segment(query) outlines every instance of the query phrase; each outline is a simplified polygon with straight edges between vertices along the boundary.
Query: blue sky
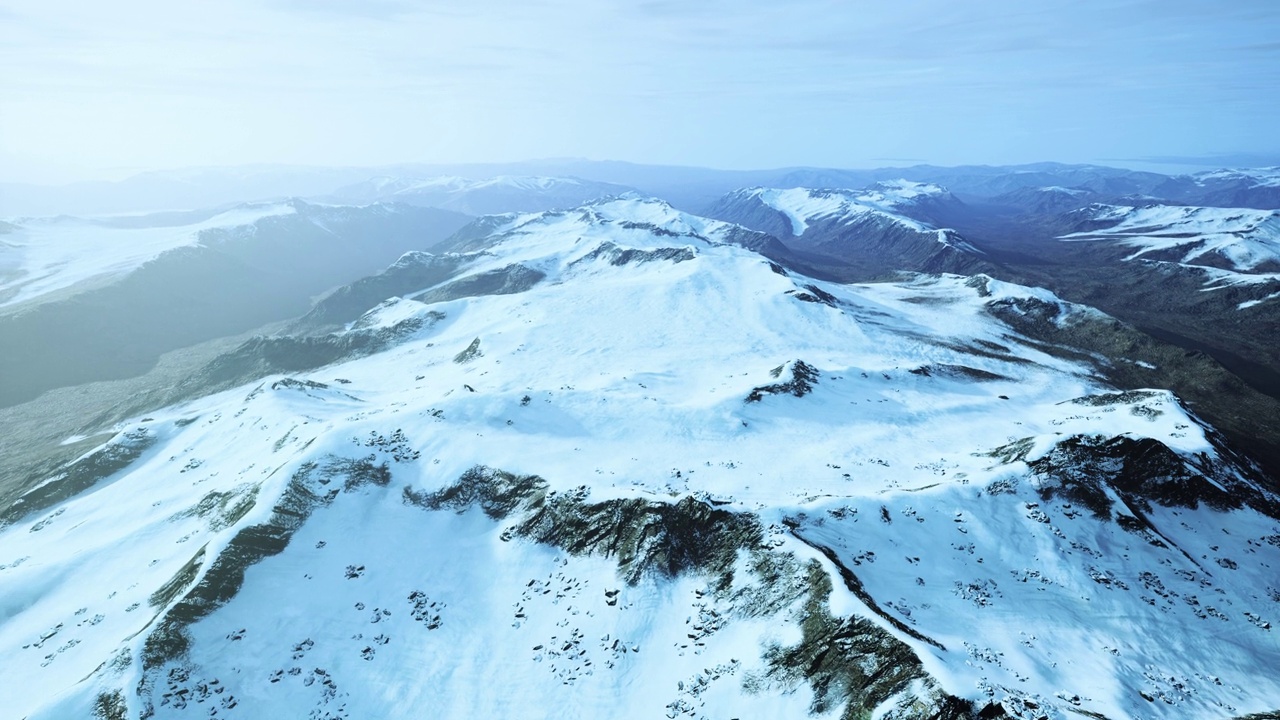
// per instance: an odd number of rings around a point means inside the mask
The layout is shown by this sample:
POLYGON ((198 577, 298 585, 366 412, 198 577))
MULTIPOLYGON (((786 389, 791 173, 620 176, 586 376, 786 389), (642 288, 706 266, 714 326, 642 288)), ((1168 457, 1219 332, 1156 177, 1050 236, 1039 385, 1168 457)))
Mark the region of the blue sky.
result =
POLYGON ((0 0, 0 179, 44 181, 116 176, 143 169, 252 163, 366 165, 406 162, 511 161, 555 156, 742 168, 806 165, 856 167, 923 161, 941 164, 1088 160, 1134 165, 1153 158, 1188 164, 1280 161, 1280 142, 1274 129, 1280 105, 1280 3, 1269 0, 897 0, 693 1, 471 0, 467 3, 405 0, 112 0, 0 0))

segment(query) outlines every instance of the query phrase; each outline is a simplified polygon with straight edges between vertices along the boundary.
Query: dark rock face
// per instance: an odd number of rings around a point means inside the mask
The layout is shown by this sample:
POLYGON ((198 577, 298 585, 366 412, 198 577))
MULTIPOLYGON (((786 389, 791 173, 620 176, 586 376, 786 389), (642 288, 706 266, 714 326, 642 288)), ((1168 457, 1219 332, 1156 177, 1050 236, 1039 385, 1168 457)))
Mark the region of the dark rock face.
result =
POLYGON ((551 491, 545 480, 480 466, 468 470, 453 484, 433 493, 404 489, 404 501, 427 510, 464 512, 476 507, 492 519, 511 523, 503 533, 503 540, 521 539, 551 545, 574 555, 598 555, 616 560, 620 577, 633 586, 646 579, 667 580, 689 574, 706 576, 711 582, 711 596, 734 617, 753 618, 777 616, 779 621, 799 623, 803 637, 793 645, 772 644, 762 649, 769 681, 792 689, 806 683, 812 690, 811 710, 816 714, 843 710, 840 718, 859 719, 915 685, 914 695, 885 717, 966 720, 976 717, 973 704, 939 690, 909 647, 867 619, 833 617, 827 604, 833 587, 829 576, 816 560, 802 561, 791 553, 778 551, 765 543, 764 529, 755 515, 719 509, 688 496, 671 503, 641 499, 621 499, 590 503, 586 487, 566 492, 551 491), (734 572, 744 554, 748 558, 746 578, 734 572))
MULTIPOLYGON (((1032 445, 1030 439, 1014 442, 991 453, 1006 462, 1022 460, 1042 479, 1040 494, 1045 501, 1058 496, 1082 506, 1101 519, 1115 519, 1127 530, 1126 522, 1148 527, 1145 516, 1153 506, 1196 508, 1203 504, 1220 512, 1248 507, 1274 518, 1280 518, 1280 500, 1264 486, 1265 479, 1248 465, 1231 466, 1204 453, 1189 457, 1180 454, 1155 439, 1124 436, 1076 435, 1061 439, 1050 451, 1032 460, 1025 460, 1032 445)), ((1148 393, 1123 392, 1077 399, 1078 403, 1092 405, 1128 404, 1148 393)), ((1130 404, 1136 415, 1153 411, 1140 404, 1130 404)), ((1216 445, 1221 440, 1211 436, 1216 445)))
POLYGON ((801 237, 794 241, 794 248, 809 253, 832 257, 862 270, 870 276, 882 276, 903 270, 928 273, 974 274, 991 271, 992 264, 953 231, 947 230, 919 230, 880 214, 869 214, 848 222, 832 220, 812 224, 801 237))
POLYGON ((938 377, 986 382, 991 381, 1008 380, 1009 378, 992 372, 967 366, 950 364, 932 364, 913 369, 908 372, 924 377, 938 377))
POLYGON ((520 476, 482 466, 476 466, 463 473, 456 482, 434 493, 419 493, 406 486, 404 490, 404 502, 430 510, 441 510, 446 509, 463 512, 472 507, 478 507, 490 518, 496 520, 505 519, 522 508, 545 500, 549 484, 538 476, 520 476))
POLYGON ((812 284, 806 284, 803 290, 791 290, 786 293, 801 301, 824 304, 830 307, 835 307, 839 304, 836 297, 812 284))
POLYGON ((546 274, 517 264, 512 264, 499 269, 462 278, 414 296, 412 299, 428 304, 448 301, 468 297, 515 294, 527 291, 543 279, 546 274))
POLYGON ((4 527, 36 512, 52 507, 81 493, 126 468, 142 456, 145 451, 156 443, 156 436, 145 428, 136 428, 121 434, 90 455, 59 468, 48 482, 22 496, 0 512, 0 527, 4 527))
POLYGON ((358 328, 350 331, 323 335, 296 336, 292 335, 261 336, 250 339, 231 352, 221 355, 178 387, 181 392, 193 395, 219 390, 275 373, 297 373, 376 353, 391 347, 402 339, 444 318, 443 313, 432 313, 420 318, 410 318, 390 327, 372 329, 358 328))
POLYGON ((756 546, 762 541, 761 528, 754 518, 711 507, 688 496, 674 504, 656 503, 640 499, 621 499, 589 504, 585 488, 567 494, 549 491, 546 481, 535 476, 520 476, 484 467, 473 468, 462 475, 456 483, 434 493, 417 493, 406 487, 404 501, 431 510, 449 509, 461 512, 476 506, 494 520, 518 519, 510 535, 558 547, 575 555, 596 554, 617 559, 621 576, 633 586, 649 575, 671 579, 687 572, 718 574, 730 573, 739 549, 756 546))
POLYGON ((602 244, 594 250, 570 264, 574 266, 589 262, 603 260, 613 266, 621 266, 662 261, 676 263, 690 261, 697 256, 691 247, 676 248, 661 248, 649 251, 632 248, 623 248, 611 242, 607 242, 602 244))
POLYGON ((300 331, 312 331, 339 326, 356 320, 367 311, 388 298, 405 296, 445 282, 456 275, 472 258, 464 255, 433 255, 429 253, 415 251, 406 254, 380 273, 360 279, 331 293, 316 304, 295 326, 300 331))
POLYGON ((793 225, 789 217, 783 213, 767 205, 758 195, 744 192, 735 192, 721 198, 706 211, 707 216, 735 223, 786 241, 794 239, 793 225))
POLYGON ((1219 510, 1237 509, 1244 504, 1244 499, 1230 494, 1192 467, 1180 456, 1158 441, 1148 438, 1135 439, 1124 436, 1110 438, 1076 435, 1061 441, 1049 454, 1028 463, 1033 471, 1057 482, 1044 487, 1041 495, 1047 499, 1058 494, 1088 508, 1100 517, 1110 518, 1112 502, 1103 487, 1104 482, 1132 505, 1141 507, 1152 501, 1160 505, 1194 508, 1202 503, 1219 510))
POLYGON ((386 486, 392 477, 386 463, 375 465, 371 460, 330 457, 322 463, 307 462, 295 474, 266 522, 241 529, 199 576, 205 548, 200 549, 163 589, 163 596, 151 598, 160 611, 145 640, 142 652, 142 676, 136 690, 142 703, 140 718, 154 716, 157 688, 165 678, 185 677, 187 670, 183 664, 193 643, 188 628, 234 598, 243 585, 248 568, 284 550, 296 532, 316 509, 331 504, 343 492, 352 492, 365 485, 386 486))
MULTIPOLYGON (((500 240, 504 236, 495 234, 502 228, 512 224, 519 217, 515 214, 486 215, 471 221, 446 238, 427 249, 435 253, 467 253, 485 250, 500 240)), ((561 213, 548 213, 550 217, 561 213)))
MULTIPOLYGON (((243 585, 245 571, 253 565, 284 550, 292 537, 315 509, 333 502, 341 492, 351 492, 364 485, 386 486, 392 477, 386 463, 375 465, 369 459, 328 458, 324 463, 305 463, 294 475, 267 522, 240 530, 225 549, 221 551, 197 583, 195 571, 176 579, 178 585, 170 590, 170 596, 179 600, 161 614, 146 640, 143 651, 144 676, 139 696, 148 697, 142 690, 154 684, 156 678, 153 672, 186 653, 191 641, 186 628, 208 615, 234 597, 243 585)), ((193 559, 194 563, 204 551, 203 547, 193 559)))
POLYGON ((782 394, 789 394, 795 397, 802 397, 811 392, 820 375, 819 371, 815 368, 801 360, 797 360, 788 367, 785 363, 770 371, 774 378, 779 378, 786 369, 790 374, 790 378, 783 382, 753 388, 744 402, 751 403, 760 402, 765 395, 782 394))
POLYGON ((786 245, 778 240, 776 235, 767 231, 758 231, 742 227, 734 227, 727 230, 722 236, 723 241, 758 253, 770 259, 785 262, 791 259, 792 253, 786 245))
MULTIPOLYGON (((1172 389, 1198 414, 1209 420, 1226 438, 1216 441, 1220 452, 1237 457, 1227 446, 1241 449, 1265 468, 1258 471, 1260 485, 1272 491, 1280 490, 1277 472, 1280 464, 1280 401, 1253 388, 1202 352, 1185 350, 1158 340, 1132 326, 1104 316, 1075 313, 1067 318, 1069 306, 1029 299, 988 302, 988 311, 1016 331, 1020 337, 1010 335, 1010 340, 1035 347, 1050 354, 1088 363, 1117 388, 1130 389, 1161 387, 1172 389)), ((1252 462, 1241 457, 1237 463, 1244 467, 1253 467, 1252 462)))
MULTIPOLYGON (((832 589, 830 577, 814 562, 807 566, 807 581, 812 589, 806 598, 801 641, 793 646, 774 645, 765 654, 775 676, 803 679, 813 687, 814 695, 809 709, 815 715, 828 713, 845 706, 841 718, 851 720, 867 717, 883 701, 903 691, 923 674, 919 662, 906 645, 879 629, 870 621, 859 617, 837 618, 831 615, 826 602, 832 589)), ((973 718, 973 709, 969 701, 946 695, 916 717, 936 717, 973 718)))

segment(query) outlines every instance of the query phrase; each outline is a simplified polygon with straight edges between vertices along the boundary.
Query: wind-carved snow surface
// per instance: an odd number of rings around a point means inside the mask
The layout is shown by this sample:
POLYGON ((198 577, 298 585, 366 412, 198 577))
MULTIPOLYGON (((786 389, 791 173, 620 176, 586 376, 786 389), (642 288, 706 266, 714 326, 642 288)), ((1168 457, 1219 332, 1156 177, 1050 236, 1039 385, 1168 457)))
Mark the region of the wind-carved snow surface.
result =
POLYGON ((1136 250, 1127 260, 1144 259, 1152 255, 1169 256, 1173 261, 1188 265, 1218 268, 1235 274, 1234 282, 1262 282, 1280 277, 1274 270, 1280 263, 1280 211, 1203 207, 1157 206, 1148 207, 1094 206, 1087 210, 1095 221, 1116 223, 1104 229, 1074 233, 1059 238, 1065 241, 1108 240, 1121 242, 1136 250))
MULTIPOLYGON (((1216 486, 1266 499, 1219 450, 1204 427, 1166 392, 1111 393, 1082 366, 1024 340, 992 314, 1055 307, 1063 324, 1096 318, 1047 294, 979 277, 923 277, 893 284, 837 285, 794 275, 731 243, 736 226, 682 214, 658 201, 627 197, 566 212, 507 217, 464 271, 472 276, 520 265, 546 274, 524 293, 385 303, 357 324, 366 329, 420 319, 419 329, 388 351, 292 377, 275 376, 126 423, 95 461, 104 479, 74 498, 33 512, 0 532, 0 706, 15 717, 452 717, 841 717, 844 703, 818 704, 804 673, 836 667, 856 678, 867 638, 880 634, 878 658, 900 645, 902 678, 865 710, 872 717, 918 717, 940 689, 976 703, 999 702, 1012 717, 1223 718, 1280 707, 1280 646, 1271 627, 1280 610, 1280 522, 1240 504, 1141 499, 1181 482, 1209 498, 1216 486), (761 529, 723 575, 694 569, 629 576, 624 556, 572 549, 600 527, 609 546, 630 547, 600 516, 571 541, 534 534, 538 513, 613 501, 719 515, 721 525, 761 529), (449 495, 459 478, 494 477, 478 465, 526 478, 523 494, 449 495), (1103 481, 1139 457, 1166 461, 1140 492, 1103 481), (814 589, 824 574, 833 586, 829 597, 814 589), (844 628, 815 646, 822 627, 844 628)), ((687 545, 694 557, 716 535, 687 545)))
POLYGON ((291 214, 297 210, 289 203, 237 206, 200 222, 156 227, 130 227, 119 218, 99 220, 64 217, 21 219, 13 221, 13 231, 0 235, 0 307, 22 303, 95 278, 121 275, 134 270, 168 250, 199 243, 202 230, 250 225, 263 218, 291 214))

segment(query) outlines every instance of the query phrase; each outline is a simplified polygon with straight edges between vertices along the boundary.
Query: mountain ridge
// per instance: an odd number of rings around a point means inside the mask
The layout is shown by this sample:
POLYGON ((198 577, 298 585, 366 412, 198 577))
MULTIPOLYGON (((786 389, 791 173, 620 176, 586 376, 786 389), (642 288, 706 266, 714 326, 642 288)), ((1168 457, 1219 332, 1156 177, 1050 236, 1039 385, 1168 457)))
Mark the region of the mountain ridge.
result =
POLYGON ((20 610, 0 627, 15 687, 59 687, 44 699, 10 690, 3 703, 33 717, 88 717, 96 711, 161 718, 311 712, 320 717, 403 716, 431 708, 445 717, 503 714, 595 718, 624 702, 631 711, 685 718, 762 709, 785 716, 866 713, 888 718, 1112 715, 1231 717, 1280 705, 1280 689, 1265 672, 1280 651, 1269 631, 1268 564, 1280 561, 1275 496, 1167 391, 1116 392, 1088 362, 1035 339, 1004 318, 1036 318, 1063 331, 1112 320, 1043 291, 983 277, 911 276, 892 283, 845 285, 805 277, 733 242, 734 225, 684 214, 659 201, 627 198, 496 222, 466 260, 408 295, 449 287, 516 265, 544 276, 512 292, 448 293, 374 304, 343 334, 404 330, 378 352, 268 377, 128 420, 109 443, 33 490, 3 530, 2 603, 20 610), (1257 500, 1223 503, 1222 488, 1257 500))

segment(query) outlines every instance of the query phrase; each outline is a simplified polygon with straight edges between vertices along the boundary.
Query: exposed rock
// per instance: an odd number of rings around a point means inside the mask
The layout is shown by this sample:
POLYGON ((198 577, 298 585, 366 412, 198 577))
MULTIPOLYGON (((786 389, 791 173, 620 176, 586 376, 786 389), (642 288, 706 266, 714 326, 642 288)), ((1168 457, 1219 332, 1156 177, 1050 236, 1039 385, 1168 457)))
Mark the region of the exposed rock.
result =
POLYGON ((769 372, 775 378, 781 377, 785 369, 790 372, 790 379, 784 382, 753 388, 746 398, 746 402, 750 403, 759 402, 768 394, 789 394, 795 397, 802 397, 812 391, 813 387, 817 382, 820 374, 818 370, 801 360, 797 360, 792 363, 779 366, 769 372))

